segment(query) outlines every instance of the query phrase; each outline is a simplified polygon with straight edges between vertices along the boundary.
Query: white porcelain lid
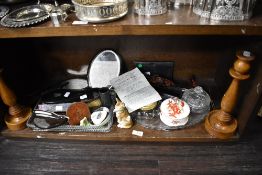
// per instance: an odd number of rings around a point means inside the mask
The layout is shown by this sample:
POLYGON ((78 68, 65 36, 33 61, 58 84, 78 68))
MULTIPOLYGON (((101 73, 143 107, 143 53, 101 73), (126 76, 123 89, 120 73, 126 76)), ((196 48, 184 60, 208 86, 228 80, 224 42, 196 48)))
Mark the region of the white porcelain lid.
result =
POLYGON ((188 104, 184 101, 179 99, 180 98, 174 97, 176 98, 169 98, 165 100, 162 102, 160 107, 161 113, 167 117, 173 118, 178 119, 176 120, 182 119, 188 116, 190 112, 190 109, 188 104))

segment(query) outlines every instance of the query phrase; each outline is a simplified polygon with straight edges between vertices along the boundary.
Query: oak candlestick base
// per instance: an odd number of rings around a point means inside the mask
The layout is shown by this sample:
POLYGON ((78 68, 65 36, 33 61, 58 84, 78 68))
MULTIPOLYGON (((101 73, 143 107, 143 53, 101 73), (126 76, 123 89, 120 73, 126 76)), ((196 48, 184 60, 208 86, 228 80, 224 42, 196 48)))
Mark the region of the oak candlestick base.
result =
POLYGON ((29 118, 32 114, 32 112, 31 108, 27 107, 22 107, 22 110, 20 112, 15 115, 10 115, 10 113, 5 116, 5 122, 7 126, 10 130, 21 130, 25 128, 26 127, 26 123, 29 118))
POLYGON ((209 134, 215 137, 222 139, 226 139, 231 137, 234 135, 237 128, 237 120, 231 116, 230 117, 230 121, 226 122, 227 123, 222 122, 217 118, 227 116, 229 115, 221 110, 214 110, 210 112, 206 118, 205 123, 205 127, 209 134))

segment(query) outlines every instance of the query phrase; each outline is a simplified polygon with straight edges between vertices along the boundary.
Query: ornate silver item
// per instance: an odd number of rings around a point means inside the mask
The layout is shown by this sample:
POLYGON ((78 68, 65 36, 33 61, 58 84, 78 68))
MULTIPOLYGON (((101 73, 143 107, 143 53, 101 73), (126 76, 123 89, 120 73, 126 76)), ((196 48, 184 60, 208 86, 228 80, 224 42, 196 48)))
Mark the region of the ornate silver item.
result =
POLYGON ((4 17, 9 11, 9 8, 6 6, 0 6, 0 18, 4 17))
POLYGON ((52 5, 50 4, 40 4, 36 5, 32 5, 24 7, 21 8, 13 11, 4 17, 3 17, 1 21, 1 25, 8 27, 23 27, 38 23, 43 21, 49 18, 49 13, 52 8, 52 5))
POLYGON ((147 16, 155 15, 159 15, 163 14, 167 12, 167 0, 135 0, 134 7, 135 13, 137 13, 139 15, 149 15, 147 16))
POLYGON ((102 22, 106 22, 118 19, 126 15, 128 11, 128 4, 127 0, 72 0, 73 4, 74 4, 75 8, 76 15, 80 20, 85 21, 97 23, 102 22))
POLYGON ((225 21, 239 21, 243 20, 248 19, 252 16, 252 12, 255 5, 256 0, 194 0, 193 5, 193 12, 198 15, 202 17, 209 18, 212 20, 225 21))
POLYGON ((248 18, 251 16, 251 11, 246 9, 253 3, 252 1, 254 0, 216 0, 216 3, 214 8, 212 11, 211 16, 210 18, 214 20, 234 21, 247 19, 248 18))
POLYGON ((219 1, 216 2, 216 6, 213 10, 211 14, 211 19, 218 20, 226 20, 230 21, 239 20, 243 20, 244 18, 243 12, 241 11, 239 1, 235 0, 226 0, 224 1, 225 2, 219 1))

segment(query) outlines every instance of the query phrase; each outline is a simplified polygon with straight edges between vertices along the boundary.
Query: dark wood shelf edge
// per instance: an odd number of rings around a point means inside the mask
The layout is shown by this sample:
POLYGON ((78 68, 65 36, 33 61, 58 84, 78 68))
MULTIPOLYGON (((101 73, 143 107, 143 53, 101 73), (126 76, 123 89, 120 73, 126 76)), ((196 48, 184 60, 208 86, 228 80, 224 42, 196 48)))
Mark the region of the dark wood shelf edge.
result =
POLYGON ((193 127, 180 130, 166 131, 161 131, 146 129, 140 126, 136 125, 129 129, 122 129, 118 128, 114 125, 111 131, 107 133, 78 132, 46 132, 32 131, 31 129, 27 128, 23 130, 17 131, 12 131, 5 128, 1 133, 2 137, 13 138, 19 138, 42 139, 50 139, 75 140, 98 141, 106 141, 135 142, 213 142, 236 141, 240 138, 238 134, 229 139, 225 140, 218 139, 211 136, 205 131, 203 122, 193 127), (143 131, 143 137, 132 135, 133 130, 143 131))
MULTIPOLYGON (((259 13, 255 15, 249 20, 228 22, 216 21, 211 21, 200 17, 192 12, 192 7, 186 6, 173 10, 168 10, 168 12, 162 15, 158 15, 149 17, 135 14, 133 10, 133 3, 129 3, 129 10, 127 15, 120 19, 106 23, 91 23, 83 25, 72 25, 73 21, 78 20, 74 13, 70 14, 69 15, 66 22, 59 27, 53 27, 50 19, 40 24, 22 28, 14 28, 0 27, 0 38, 17 38, 40 37, 52 37, 85 36, 115 36, 128 35, 132 36, 149 35, 241 35, 257 35, 262 36, 262 15, 259 13)), ((262 8, 260 5, 258 11, 262 8)))
POLYGON ((73 26, 51 27, 35 27, 19 29, 6 29, 0 28, 0 38, 17 38, 40 37, 57 37, 80 36, 114 36, 129 35, 133 36, 148 35, 241 35, 243 36, 262 35, 262 26, 252 27, 254 26, 242 26, 238 25, 232 26, 227 25, 223 26, 209 25, 121 25, 115 25, 111 26, 107 25, 89 25, 85 26, 73 26))

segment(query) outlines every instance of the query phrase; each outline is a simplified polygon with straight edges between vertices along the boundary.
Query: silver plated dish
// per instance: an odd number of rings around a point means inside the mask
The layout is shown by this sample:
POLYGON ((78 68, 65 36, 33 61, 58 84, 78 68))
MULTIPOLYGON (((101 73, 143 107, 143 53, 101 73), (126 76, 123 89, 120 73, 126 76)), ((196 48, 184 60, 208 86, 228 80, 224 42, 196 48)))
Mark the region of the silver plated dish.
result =
POLYGON ((126 0, 71 0, 74 5, 77 18, 82 21, 86 21, 94 23, 97 23, 106 22, 118 19, 126 15, 128 11, 128 1, 126 0))
POLYGON ((24 7, 18 9, 13 11, 1 19, 1 25, 8 27, 23 27, 35 24, 43 21, 49 18, 49 13, 51 10, 53 6, 54 5, 48 4, 39 4, 37 5, 32 5, 24 7))
POLYGON ((9 8, 6 6, 0 6, 0 18, 4 17, 9 11, 9 8))

